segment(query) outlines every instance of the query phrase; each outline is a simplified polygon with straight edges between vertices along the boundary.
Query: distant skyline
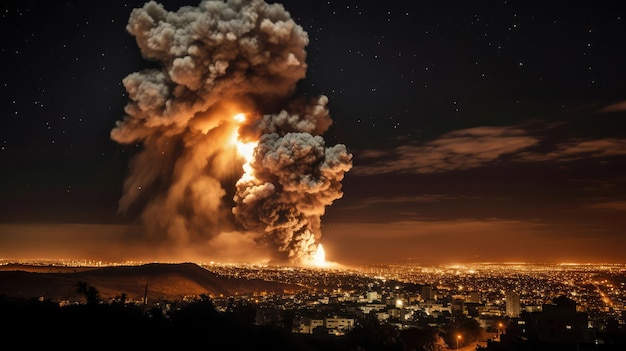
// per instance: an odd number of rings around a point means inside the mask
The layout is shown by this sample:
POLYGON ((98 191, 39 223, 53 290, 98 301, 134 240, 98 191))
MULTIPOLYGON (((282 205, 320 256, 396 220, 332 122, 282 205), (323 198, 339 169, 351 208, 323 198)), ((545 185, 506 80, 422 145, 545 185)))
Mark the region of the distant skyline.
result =
MULTIPOLYGON (((536 5, 521 1, 505 1, 489 6, 460 1, 453 5, 435 2, 306 2, 291 0, 279 2, 308 37, 304 63, 294 96, 327 97, 328 115, 332 122, 322 134, 326 147, 344 144, 353 164, 340 182, 342 195, 324 207, 317 242, 323 244, 329 261, 345 264, 392 263, 544 262, 626 262, 626 87, 625 10, 619 3, 605 2, 559 7, 555 4, 536 5)), ((248 262, 271 256, 270 245, 257 245, 232 212, 235 181, 226 186, 220 215, 183 201, 177 206, 211 219, 183 222, 189 236, 179 237, 164 232, 145 236, 138 221, 148 204, 159 204, 156 188, 169 189, 156 181, 150 189, 154 194, 134 203, 123 185, 134 174, 129 167, 136 154, 148 147, 136 139, 124 146, 110 137, 118 121, 124 120, 131 95, 122 82, 129 74, 160 66, 143 58, 134 37, 126 29, 132 10, 144 6, 145 1, 113 2, 95 10, 91 4, 71 1, 60 5, 42 1, 2 4, 0 26, 8 39, 0 52, 7 71, 0 82, 0 165, 0 258, 64 258, 108 260, 248 262), (129 204, 125 214, 118 212, 124 197, 129 204)), ((279 113, 265 96, 253 91, 256 111, 279 113)), ((175 12, 183 6, 199 6, 199 1, 160 1, 166 11, 175 12)), ((259 85, 244 79, 236 89, 260 89, 259 85)), ((147 225, 160 229, 165 216, 155 216, 147 225)), ((165 163, 150 160, 153 170, 167 170, 165 163)), ((216 197, 194 196, 208 207, 216 197)), ((316 122, 318 133, 326 121, 322 115, 316 122)), ((200 141, 216 146, 218 138, 200 141)))

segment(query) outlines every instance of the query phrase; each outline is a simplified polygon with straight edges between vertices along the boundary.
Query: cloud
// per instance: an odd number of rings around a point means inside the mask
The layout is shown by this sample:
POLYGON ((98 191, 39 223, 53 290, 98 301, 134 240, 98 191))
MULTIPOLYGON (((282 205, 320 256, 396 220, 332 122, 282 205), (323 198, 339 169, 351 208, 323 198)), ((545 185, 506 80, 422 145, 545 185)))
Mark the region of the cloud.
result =
POLYGON ((387 204, 399 204, 422 203, 432 203, 453 200, 471 198, 468 196, 464 196, 441 194, 419 194, 421 195, 404 196, 382 197, 369 197, 362 200, 356 205, 342 208, 345 210, 351 210, 365 208, 372 205, 387 204))
POLYGON ((599 110, 598 112, 602 113, 606 113, 622 111, 626 111, 626 101, 622 101, 605 107, 599 110))
MULTIPOLYGON (((432 141, 420 144, 404 144, 388 150, 362 150, 354 153, 356 162, 351 173, 359 175, 376 175, 393 173, 402 174, 424 174, 449 171, 465 170, 480 167, 499 160, 507 156, 513 161, 530 162, 543 162, 547 161, 568 162, 584 159, 595 159, 622 156, 626 155, 626 139, 620 138, 586 139, 574 139, 554 144, 550 144, 537 134, 539 130, 518 126, 505 126, 499 127, 483 126, 449 132, 432 141), (539 146, 550 148, 545 152, 538 152, 530 149, 539 146)), ((616 111, 620 109, 626 110, 626 101, 606 107, 604 110, 616 111)), ((542 130, 549 127, 544 126, 542 130)))
POLYGON ((388 151, 372 150, 366 150, 354 155, 361 162, 352 169, 353 174, 366 175, 373 175, 391 173, 411 173, 418 174, 470 169, 482 166, 488 163, 493 162, 505 155, 512 154, 535 145, 539 142, 538 138, 528 135, 526 131, 517 127, 496 127, 485 126, 454 131, 443 135, 438 139, 419 145, 402 145, 388 151))
POLYGON ((532 152, 522 153, 518 155, 518 160, 523 161, 530 161, 534 162, 545 161, 553 161, 566 162, 589 158, 603 158, 617 156, 622 156, 626 155, 626 139, 608 138, 603 139, 591 140, 580 140, 558 144, 553 151, 546 153, 540 153, 532 152))
POLYGON ((542 226, 537 223, 506 219, 494 219, 481 220, 473 219, 463 219, 440 221, 418 220, 397 221, 386 223, 367 223, 368 230, 362 229, 360 237, 364 238, 369 237, 376 238, 395 239, 425 237, 431 236, 444 237, 451 235, 469 235, 486 234, 509 233, 505 236, 513 235, 523 228, 526 230, 536 230, 542 226), (518 228, 518 230, 513 230, 513 228, 518 228))
POLYGON ((618 200, 616 201, 609 201, 597 203, 585 206, 585 208, 599 209, 603 209, 619 211, 626 211, 626 201, 624 200, 618 200))

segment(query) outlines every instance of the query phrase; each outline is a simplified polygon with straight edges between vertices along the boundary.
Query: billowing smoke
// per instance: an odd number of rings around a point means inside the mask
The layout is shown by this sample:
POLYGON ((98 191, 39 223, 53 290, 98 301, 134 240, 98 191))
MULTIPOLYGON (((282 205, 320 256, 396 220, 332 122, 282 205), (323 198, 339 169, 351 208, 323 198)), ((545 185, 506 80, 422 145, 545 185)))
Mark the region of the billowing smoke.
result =
POLYGON ((132 160, 118 209, 124 213, 140 209, 143 226, 150 239, 176 247, 190 247, 230 233, 251 233, 259 247, 271 247, 275 259, 288 259, 293 262, 305 260, 314 253, 325 207, 342 197, 341 184, 344 175, 352 166, 352 156, 342 144, 327 147, 321 135, 332 125, 325 96, 310 98, 296 96, 296 83, 305 77, 307 33, 294 22, 281 4, 268 4, 261 0, 219 1, 201 1, 198 7, 183 7, 172 13, 153 0, 131 13, 127 29, 134 36, 144 58, 156 62, 158 67, 133 73, 122 79, 129 98, 124 117, 111 132, 111 138, 120 144, 140 144, 141 150, 132 160), (243 142, 254 142, 257 146, 251 159, 246 159, 239 154, 233 136, 243 142), (238 122, 232 117, 240 113, 246 116, 246 122, 238 122))

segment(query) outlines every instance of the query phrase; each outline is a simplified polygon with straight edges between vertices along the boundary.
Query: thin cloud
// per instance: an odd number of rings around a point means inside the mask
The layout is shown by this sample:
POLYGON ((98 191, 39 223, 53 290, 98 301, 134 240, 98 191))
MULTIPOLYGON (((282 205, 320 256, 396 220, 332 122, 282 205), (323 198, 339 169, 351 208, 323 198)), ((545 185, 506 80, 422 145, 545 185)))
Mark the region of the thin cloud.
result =
POLYGON ((606 113, 622 111, 626 111, 626 101, 622 101, 605 107, 599 110, 598 112, 602 113, 606 113))
POLYGON ((407 196, 396 196, 384 198, 385 197, 369 197, 362 200, 356 205, 348 207, 344 207, 345 210, 362 209, 371 206, 383 204, 399 204, 422 203, 431 203, 470 198, 466 196, 439 194, 419 194, 421 195, 407 196))
POLYGON ((346 225, 346 229, 353 228, 359 228, 359 237, 364 238, 370 237, 375 238, 380 237, 380 233, 385 233, 384 237, 388 239, 415 238, 434 235, 443 237, 447 237, 453 233, 455 235, 468 236, 482 234, 496 235, 503 238, 502 233, 510 233, 507 235, 514 235, 521 231, 526 231, 529 233, 542 229, 542 224, 535 222, 522 221, 518 220, 493 218, 484 220, 472 219, 463 219, 440 221, 416 220, 399 221, 384 223, 348 224, 333 225, 330 231, 345 227, 346 225))
POLYGON ((622 156, 626 155, 626 139, 608 138, 595 140, 581 140, 563 143, 556 146, 556 150, 546 153, 535 153, 533 152, 523 153, 518 156, 518 160, 523 161, 530 161, 534 162, 547 161, 553 161, 566 162, 589 158, 603 158, 617 156, 622 156))
POLYGON ((356 155, 363 163, 353 168, 352 173, 363 175, 372 175, 392 173, 411 173, 418 174, 470 169, 482 166, 496 160, 505 155, 515 153, 537 144, 540 139, 528 135, 525 130, 514 127, 492 127, 484 126, 450 132, 433 141, 419 145, 401 145, 389 151, 367 150, 356 155))
POLYGON ((626 211, 626 201, 622 200, 617 200, 619 201, 609 201, 597 203, 585 206, 585 208, 600 209, 612 210, 619 211, 626 211))

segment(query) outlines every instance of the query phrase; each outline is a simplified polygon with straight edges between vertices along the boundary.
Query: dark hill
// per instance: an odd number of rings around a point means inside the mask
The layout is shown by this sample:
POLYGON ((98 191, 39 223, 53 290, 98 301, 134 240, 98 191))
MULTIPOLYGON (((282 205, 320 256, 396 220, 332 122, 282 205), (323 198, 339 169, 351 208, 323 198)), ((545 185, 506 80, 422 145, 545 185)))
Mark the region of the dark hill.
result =
POLYGON ((173 301, 182 299, 186 296, 197 296, 204 294, 215 297, 241 295, 265 292, 283 293, 285 291, 297 291, 305 288, 290 284, 253 279, 225 277, 209 271, 193 263, 168 264, 153 263, 138 266, 119 266, 70 271, 48 270, 46 274, 39 271, 34 272, 25 267, 16 266, 16 271, 0 270, 0 294, 8 297, 37 298, 41 297, 47 300, 60 301, 64 300, 81 301, 84 297, 76 291, 78 282, 84 282, 97 289, 102 299, 114 298, 125 294, 128 300, 142 300, 147 287, 148 301, 164 300, 173 301))
POLYGON ((67 266, 48 264, 50 265, 35 265, 15 263, 6 264, 0 265, 0 271, 22 271, 29 272, 52 273, 75 272, 98 269, 98 267, 90 266, 67 266))

